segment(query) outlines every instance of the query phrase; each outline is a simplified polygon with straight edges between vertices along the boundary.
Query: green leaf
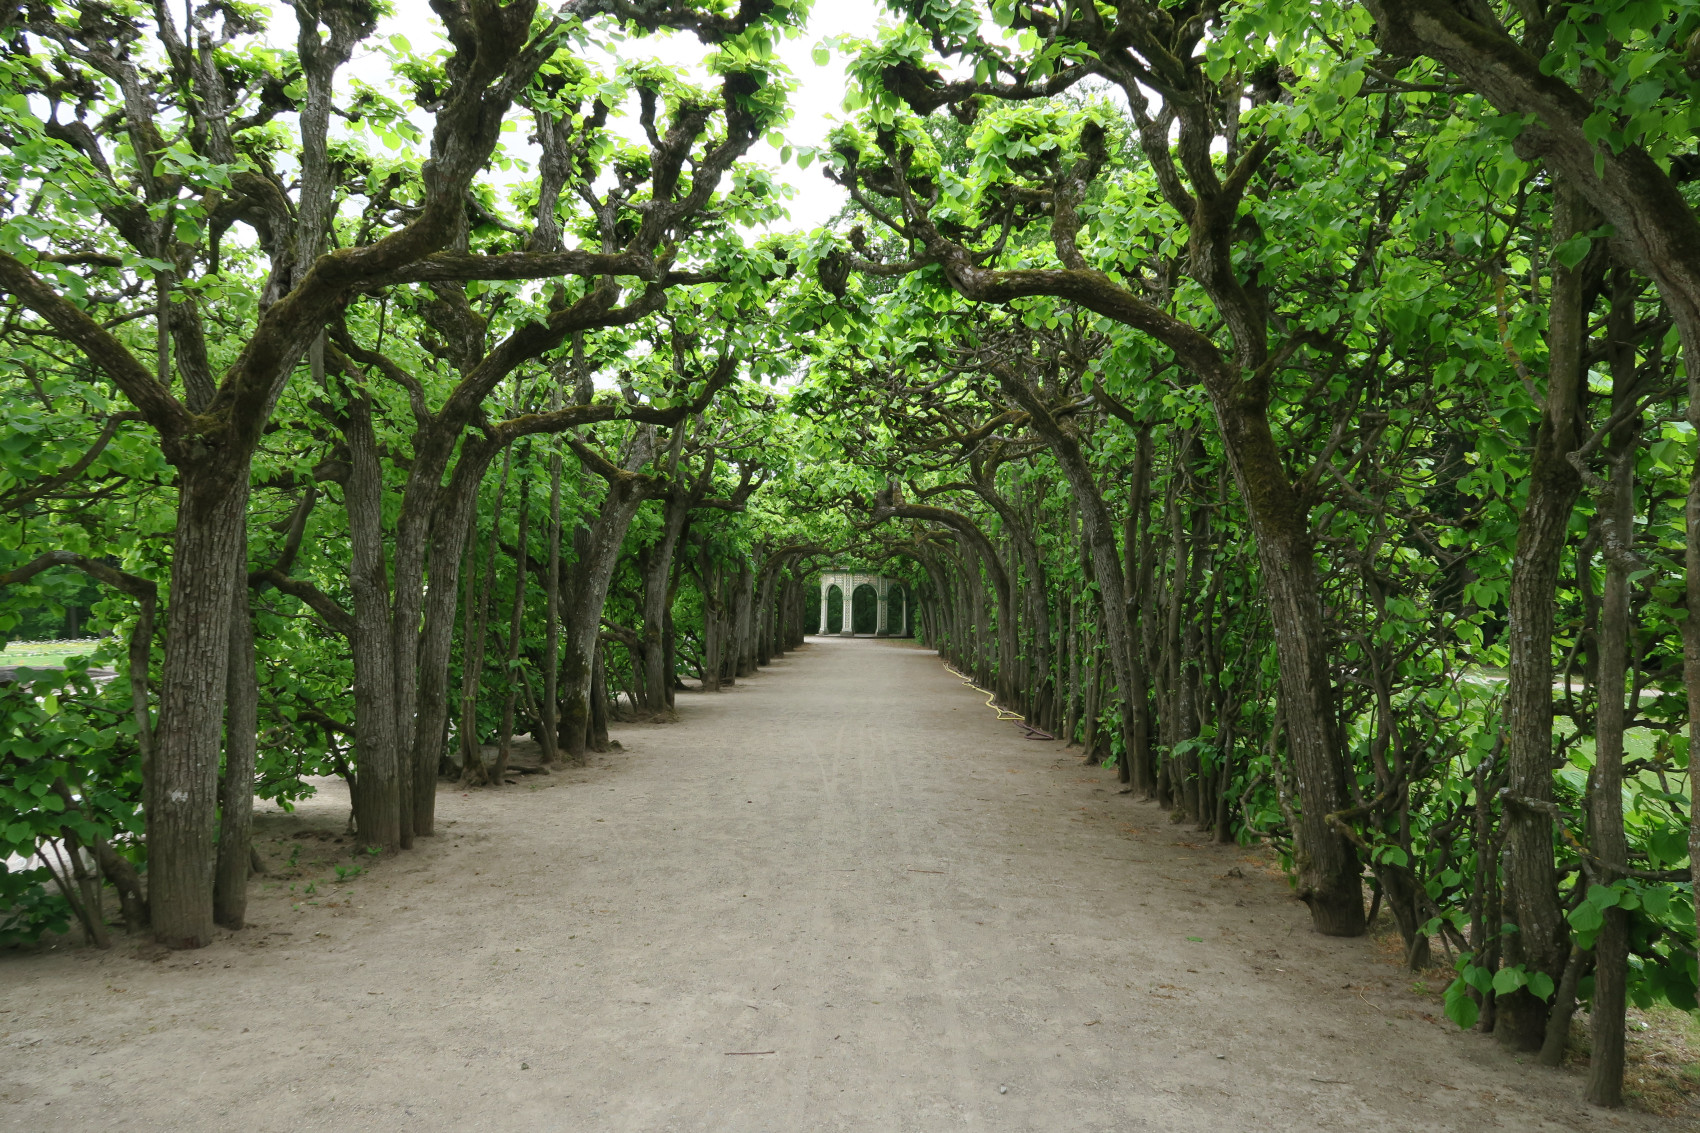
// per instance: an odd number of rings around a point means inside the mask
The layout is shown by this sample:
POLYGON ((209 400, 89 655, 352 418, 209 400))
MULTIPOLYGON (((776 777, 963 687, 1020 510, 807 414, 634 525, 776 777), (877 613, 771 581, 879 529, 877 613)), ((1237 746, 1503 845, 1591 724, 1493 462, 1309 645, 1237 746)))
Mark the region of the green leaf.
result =
POLYGON ((1553 256, 1568 269, 1573 269, 1585 259, 1591 246, 1591 237, 1584 233, 1570 237, 1553 249, 1553 256))
POLYGON ((1447 988, 1443 996, 1443 1012, 1462 1029, 1471 1029, 1479 1019, 1479 1007, 1470 995, 1462 979, 1455 979, 1447 988))
POLYGON ((1550 998, 1554 990, 1554 984, 1551 977, 1542 972, 1537 971, 1528 975, 1526 983, 1527 988, 1531 994, 1544 1001, 1550 998))
POLYGON ((1603 915, 1598 906, 1585 902, 1569 912, 1567 919, 1575 931, 1589 933, 1597 931, 1603 924, 1603 915))
POLYGON ((1584 903, 1602 910, 1616 906, 1619 902, 1620 894, 1617 889, 1592 883, 1589 887, 1584 903))
POLYGON ((1528 981, 1528 973, 1520 966, 1503 967, 1495 974, 1492 983, 1493 990, 1499 995, 1507 995, 1527 985, 1528 981))
POLYGON ((1400 867, 1409 866, 1409 857, 1402 848, 1395 846, 1383 847, 1379 854, 1379 858, 1382 862, 1400 867))

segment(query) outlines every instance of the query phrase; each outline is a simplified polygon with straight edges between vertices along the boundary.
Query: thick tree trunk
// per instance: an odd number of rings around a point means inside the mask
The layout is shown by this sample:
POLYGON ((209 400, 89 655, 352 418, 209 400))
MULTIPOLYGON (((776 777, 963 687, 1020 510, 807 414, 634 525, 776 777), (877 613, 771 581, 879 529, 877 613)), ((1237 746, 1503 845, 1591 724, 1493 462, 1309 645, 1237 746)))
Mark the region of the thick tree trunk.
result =
POLYGON ((214 920, 231 930, 244 928, 249 874, 258 725, 258 699, 255 646, 248 598, 246 541, 244 537, 237 563, 238 570, 230 627, 231 635, 227 697, 225 769, 221 786, 220 818, 214 892, 214 920))
POLYGON ((1333 816, 1348 806, 1346 763, 1340 751, 1308 513, 1289 482, 1263 406, 1213 397, 1221 433, 1254 532, 1280 671, 1279 682, 1287 750, 1294 769, 1299 810, 1294 849, 1298 895, 1309 905, 1314 928, 1327 935, 1356 936, 1365 931, 1365 915, 1356 849, 1333 816))
POLYGON ((953 644, 953 631, 950 582, 945 569, 937 556, 930 552, 923 550, 918 552, 918 557, 932 587, 935 600, 923 608, 928 631, 928 644, 942 656, 948 659, 952 656, 953 644))
MULTIPOLYGON (((462 780, 470 785, 482 785, 487 779, 487 770, 483 764, 479 739, 477 707, 482 685, 495 562, 500 541, 500 527, 506 488, 512 468, 512 450, 504 449, 502 466, 491 512, 492 530, 483 566, 477 575, 469 581, 469 597, 472 604, 467 611, 468 629, 462 652, 463 666, 458 741, 462 759, 462 780)), ((476 542, 476 526, 472 527, 468 536, 476 542)))
POLYGON ((754 619, 755 625, 755 663, 758 667, 770 664, 773 656, 772 636, 773 628, 773 598, 774 576, 768 569, 769 564, 764 562, 757 578, 756 587, 754 619))
POLYGON ((991 675, 991 665, 987 658, 986 642, 989 636, 983 582, 972 551, 960 545, 954 558, 957 602, 963 616, 962 647, 963 655, 962 668, 981 686, 994 687, 991 675))
MULTIPOLYGON (((1189 732, 1195 738, 1201 735, 1204 723, 1210 712, 1210 694, 1205 684, 1205 668, 1207 661, 1206 626, 1211 616, 1215 586, 1220 582, 1220 574, 1206 582, 1210 567, 1210 510, 1196 497, 1193 501, 1189 559, 1188 607, 1184 645, 1185 657, 1183 661, 1189 732)), ((1199 829, 1208 829, 1213 813, 1211 798, 1211 776, 1205 771, 1203 759, 1196 748, 1188 754, 1191 816, 1199 829)), ((1201 445, 1194 455, 1201 455, 1201 445)))
POLYGON ((946 560, 951 588, 951 600, 956 616, 954 644, 955 664, 983 685, 988 683, 982 666, 983 603, 977 578, 971 577, 960 555, 952 555, 946 560))
MULTIPOLYGON (((1600 621, 1599 698, 1595 736, 1596 758, 1590 793, 1590 829, 1592 853, 1605 865, 1595 882, 1608 885, 1619 878, 1628 861, 1622 809, 1624 708, 1628 645, 1629 598, 1628 567, 1609 561, 1600 621)), ((1592 1039, 1586 1097, 1591 1104, 1609 1107, 1622 1106, 1628 949, 1628 918, 1626 909, 1615 906, 1603 910, 1604 922, 1595 940, 1595 983, 1590 1015, 1592 1039)), ((1626 531, 1634 519, 1628 482, 1633 470, 1620 470, 1612 486, 1611 509, 1626 531)))
MULTIPOLYGON (((1149 502, 1143 525, 1138 596, 1138 633, 1130 646, 1134 664, 1136 699, 1144 717, 1144 746, 1148 768, 1148 796, 1157 800, 1163 772, 1157 757, 1157 735, 1161 722, 1153 713, 1153 704, 1157 699, 1153 685, 1160 685, 1162 667, 1159 626, 1162 603, 1159 583, 1160 526, 1149 522, 1149 502)), ((1147 485, 1146 494, 1149 501, 1150 489, 1147 485)))
POLYGON ((1219 756, 1213 796, 1214 810, 1211 822, 1215 843, 1222 844, 1233 842, 1231 810, 1233 802, 1230 792, 1237 766, 1236 753, 1237 737, 1235 725, 1238 717, 1239 704, 1224 694, 1217 718, 1217 729, 1219 756))
MULTIPOLYGON (((804 620, 805 611, 803 577, 792 572, 787 579, 786 600, 784 604, 787 644, 790 649, 800 648, 805 641, 804 620)), ((845 612, 848 618, 848 605, 845 612)))
POLYGON ((801 648, 806 639, 805 618, 810 604, 806 601, 807 590, 804 584, 805 574, 796 574, 793 578, 790 614, 791 640, 793 648, 801 648))
POLYGON ((435 791, 436 768, 422 769, 414 755, 420 748, 422 666, 426 649, 422 620, 426 597, 425 574, 436 522, 442 510, 442 477, 457 438, 464 428, 464 419, 446 411, 441 417, 415 433, 413 460, 403 492, 390 553, 393 570, 393 588, 385 591, 390 608, 388 653, 392 670, 388 693, 397 763, 397 793, 408 802, 399 808, 398 843, 403 849, 411 846, 416 833, 420 794, 435 791))
POLYGON ((605 663, 605 650, 599 642, 596 648, 592 668, 591 701, 589 747, 594 752, 605 752, 609 750, 609 702, 605 663))
POLYGON ((785 651, 781 636, 781 620, 779 610, 782 574, 788 567, 790 556, 780 556, 764 564, 760 588, 760 608, 763 626, 761 648, 758 664, 765 665, 782 656, 785 651))
POLYGON ((154 758, 147 786, 150 924, 156 940, 170 948, 199 948, 211 942, 214 929, 213 889, 219 768, 229 668, 230 630, 250 479, 247 454, 240 458, 179 465, 179 501, 168 603, 166 650, 160 685, 154 758))
POLYGON ((805 575, 798 574, 794 577, 790 622, 793 648, 801 648, 806 639, 805 618, 809 605, 806 599, 807 591, 804 585, 805 575))
POLYGON ((722 568, 714 558, 708 542, 704 541, 701 548, 698 573, 703 605, 703 679, 701 685, 703 691, 720 691, 724 646, 721 591, 722 568))
POLYGON ((646 698, 656 719, 664 719, 664 713, 672 698, 673 670, 666 665, 669 660, 667 618, 672 592, 672 575, 677 546, 689 515, 688 502, 676 492, 665 500, 661 537, 648 551, 642 570, 644 592, 643 619, 644 682, 646 698))
MULTIPOLYGON (((1161 809, 1173 808, 1175 798, 1174 762, 1170 755, 1177 741, 1176 728, 1179 717, 1176 704, 1179 666, 1179 615, 1176 576, 1181 567, 1172 539, 1172 526, 1165 520, 1153 525, 1162 535, 1161 567, 1153 591, 1147 636, 1152 643, 1149 651, 1155 659, 1153 670, 1155 678, 1154 697, 1157 708, 1157 768, 1154 798, 1161 809)), ((1162 516, 1167 517, 1172 508, 1179 478, 1171 474, 1166 488, 1162 516)))
POLYGON ((396 701, 396 671, 382 513, 383 481, 367 395, 359 393, 349 401, 347 435, 350 451, 350 473, 345 494, 351 545, 351 588, 353 592, 353 638, 356 772, 352 792, 357 835, 363 846, 394 850, 401 846, 401 778, 399 772, 396 701))
POLYGON ((733 620, 736 663, 733 674, 734 678, 750 676, 755 670, 754 643, 751 623, 754 603, 754 573, 748 555, 742 555, 740 561, 735 591, 733 620))
MULTIPOLYGON (((796 625, 797 615, 797 594, 799 583, 793 572, 788 569, 781 583, 777 611, 779 630, 779 637, 783 644, 783 651, 789 651, 799 646, 798 633, 800 627, 796 625)), ((846 620, 850 617, 848 599, 846 599, 843 613, 846 620)))
POLYGON ((644 483, 634 478, 621 478, 611 482, 597 517, 578 542, 580 554, 569 573, 562 641, 560 749, 568 760, 582 762, 590 746, 592 721, 591 702, 595 660, 601 617, 625 532, 647 495, 644 483))
MULTIPOLYGON (((416 837, 433 835, 437 779, 443 760, 449 713, 448 679, 460 572, 465 569, 470 590, 476 574, 476 518, 479 487, 495 452, 494 446, 480 440, 464 444, 449 485, 439 502, 429 562, 431 585, 427 595, 419 658, 420 676, 418 714, 413 750, 413 826, 416 837)), ((476 595, 469 592, 466 608, 468 629, 473 625, 476 595)), ((470 647, 472 635, 469 631, 464 648, 470 647)))

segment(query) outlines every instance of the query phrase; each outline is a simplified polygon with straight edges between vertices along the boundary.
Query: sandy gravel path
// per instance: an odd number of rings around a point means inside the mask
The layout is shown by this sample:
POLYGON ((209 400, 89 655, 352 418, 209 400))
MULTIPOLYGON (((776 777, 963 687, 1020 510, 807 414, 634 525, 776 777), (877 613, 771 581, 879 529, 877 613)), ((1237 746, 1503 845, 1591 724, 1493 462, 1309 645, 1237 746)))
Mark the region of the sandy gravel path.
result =
POLYGON ((1669 1128, 1648 1118, 1582 1111, 1576 1077, 1517 1065, 1484 1039, 1457 1033, 1371 942, 1317 938, 1281 880, 1243 848, 1209 846, 1152 806, 1116 795, 1113 773, 1083 767, 1057 744, 1026 741, 913 642, 824 639, 720 695, 681 694, 681 724, 618 729, 624 748, 580 769, 474 794, 443 789, 444 836, 339 885, 332 874, 347 806, 329 795, 293 816, 265 816, 266 854, 275 862, 300 843, 295 878, 256 881, 255 925, 198 953, 157 956, 131 946, 0 958, 0 1128, 33 1130, 695 1130, 786 1133, 820 1130, 1560 1130, 1669 1128))

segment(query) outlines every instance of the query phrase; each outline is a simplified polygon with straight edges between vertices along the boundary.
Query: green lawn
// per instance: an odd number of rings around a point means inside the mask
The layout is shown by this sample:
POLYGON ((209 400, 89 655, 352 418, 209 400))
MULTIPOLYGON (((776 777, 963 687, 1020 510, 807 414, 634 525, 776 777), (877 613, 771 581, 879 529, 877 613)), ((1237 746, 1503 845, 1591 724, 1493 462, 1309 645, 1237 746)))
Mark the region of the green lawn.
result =
POLYGON ((45 668, 61 668, 66 657, 90 654, 101 642, 97 637, 91 639, 28 642, 14 641, 0 649, 0 666, 24 665, 45 668))

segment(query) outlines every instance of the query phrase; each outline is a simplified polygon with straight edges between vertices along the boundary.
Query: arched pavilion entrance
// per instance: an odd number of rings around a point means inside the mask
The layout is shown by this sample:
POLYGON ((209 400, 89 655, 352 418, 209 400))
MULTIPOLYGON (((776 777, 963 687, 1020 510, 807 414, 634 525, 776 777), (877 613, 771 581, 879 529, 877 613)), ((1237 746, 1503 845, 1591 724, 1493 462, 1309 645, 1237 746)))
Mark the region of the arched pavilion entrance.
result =
POLYGON ((864 634, 907 637, 911 635, 913 601, 901 581, 883 575, 828 569, 821 574, 820 630, 822 634, 834 633, 839 636, 855 636, 858 630, 864 634), (871 590, 874 603, 872 625, 857 624, 855 595, 864 586, 871 590), (839 591, 841 616, 836 631, 829 628, 829 596, 835 587, 839 591))

